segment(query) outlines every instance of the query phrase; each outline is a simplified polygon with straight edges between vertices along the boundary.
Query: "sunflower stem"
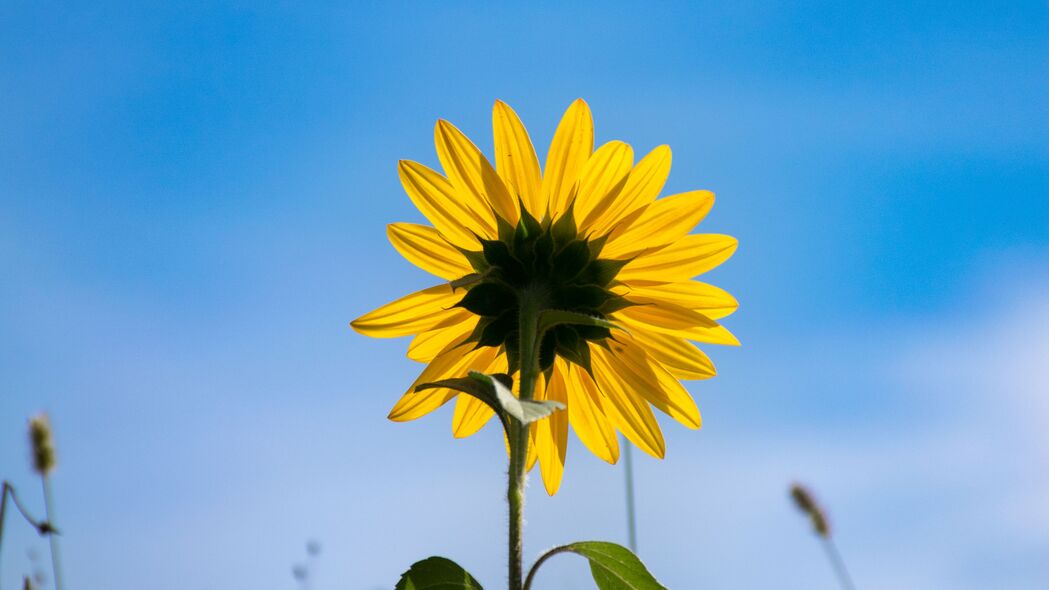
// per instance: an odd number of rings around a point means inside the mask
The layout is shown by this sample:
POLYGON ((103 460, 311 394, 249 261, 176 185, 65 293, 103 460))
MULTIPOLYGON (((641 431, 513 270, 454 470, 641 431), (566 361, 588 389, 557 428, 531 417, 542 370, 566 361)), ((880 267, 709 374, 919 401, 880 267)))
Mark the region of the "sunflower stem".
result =
MULTIPOLYGON (((523 526, 524 492, 527 456, 529 441, 529 426, 511 418, 509 431, 510 459, 507 496, 509 508, 509 590, 522 590, 523 568, 523 526)), ((539 371, 538 350, 538 318, 540 310, 541 299, 528 291, 520 295, 519 310, 520 358, 521 368, 519 398, 532 400, 539 371)))

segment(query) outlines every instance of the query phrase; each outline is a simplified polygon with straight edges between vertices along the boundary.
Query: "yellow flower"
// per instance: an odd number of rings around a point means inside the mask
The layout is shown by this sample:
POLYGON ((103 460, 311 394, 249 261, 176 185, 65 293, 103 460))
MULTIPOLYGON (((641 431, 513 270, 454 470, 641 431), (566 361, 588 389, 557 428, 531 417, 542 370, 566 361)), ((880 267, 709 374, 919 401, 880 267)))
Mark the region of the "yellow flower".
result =
POLYGON ((436 149, 445 175, 412 161, 400 161, 399 174, 407 194, 433 226, 397 222, 388 226, 389 240, 402 255, 417 266, 447 281, 394 301, 351 322, 355 330, 370 337, 413 336, 407 357, 428 364, 390 413, 391 421, 419 419, 456 397, 452 432, 457 438, 473 435, 494 415, 491 409, 475 398, 447 389, 414 390, 418 384, 465 376, 470 371, 514 374, 517 370, 517 293, 527 290, 541 293, 546 308, 565 309, 607 319, 623 327, 624 331, 588 326, 559 326, 547 332, 540 343, 540 367, 546 378, 538 380, 534 398, 562 401, 568 408, 532 425, 528 467, 538 460, 548 494, 556 493, 563 475, 569 423, 587 449, 612 464, 618 460, 617 430, 650 455, 663 458, 666 445, 650 405, 692 429, 701 427, 700 412, 679 379, 704 379, 716 375, 712 361, 691 342, 739 345, 733 334, 715 321, 734 312, 739 303, 723 289, 691 279, 721 264, 734 253, 738 241, 727 235, 689 233, 710 211, 715 196, 709 191, 694 191, 658 198, 671 168, 671 150, 661 145, 635 163, 631 146, 615 140, 593 149, 593 123, 588 105, 579 98, 568 109, 555 132, 543 173, 529 136, 514 110, 499 100, 493 108, 495 168, 466 136, 447 121, 439 120, 435 130, 436 149))

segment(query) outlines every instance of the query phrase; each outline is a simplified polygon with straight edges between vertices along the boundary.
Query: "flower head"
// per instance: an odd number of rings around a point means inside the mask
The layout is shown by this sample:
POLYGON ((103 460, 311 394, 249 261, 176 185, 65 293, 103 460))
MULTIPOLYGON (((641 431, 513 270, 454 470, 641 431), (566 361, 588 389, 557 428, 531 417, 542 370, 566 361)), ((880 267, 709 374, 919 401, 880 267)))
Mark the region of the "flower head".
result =
POLYGON ((830 537, 830 525, 825 512, 808 488, 800 484, 796 483, 791 486, 790 494, 793 500, 798 509, 808 516, 812 524, 814 532, 821 537, 826 538, 830 537))
MULTIPOLYGON (((716 375, 712 362, 692 342, 736 345, 739 341, 715 320, 731 314, 739 304, 725 290, 692 279, 726 261, 736 250, 737 240, 726 235, 689 233, 710 210, 715 197, 708 191, 694 191, 658 198, 670 171, 671 153, 667 146, 659 146, 635 163, 631 146, 614 140, 594 150, 593 123, 588 105, 580 99, 570 106, 556 129, 543 172, 526 130, 512 108, 497 100, 494 109, 495 167, 457 127, 438 120, 434 137, 444 175, 412 161, 399 162, 400 181, 411 199, 433 226, 399 223, 388 225, 389 240, 406 259, 448 282, 403 297, 351 322, 356 331, 372 337, 413 336, 407 356, 428 365, 390 413, 392 421, 412 420, 431 412, 459 394, 446 388, 415 392, 415 385, 466 375, 468 371, 512 374, 518 370, 518 308, 524 298, 546 309, 566 310, 598 317, 625 328, 613 331, 597 326, 560 325, 544 334, 539 346, 540 378, 534 398, 565 402, 567 409, 533 425, 528 466, 538 460, 548 492, 556 493, 563 473, 569 424, 592 453, 614 464, 618 458, 617 430, 647 453, 662 458, 666 448, 651 405, 692 429, 701 427, 700 413, 680 379, 705 379, 716 375)), ((492 410, 478 399, 460 394, 453 415, 453 435, 472 436, 493 416, 492 410)))
POLYGON ((29 422, 29 435, 32 457, 33 469, 42 476, 47 476, 54 468, 57 462, 51 425, 47 414, 41 413, 31 418, 29 422))

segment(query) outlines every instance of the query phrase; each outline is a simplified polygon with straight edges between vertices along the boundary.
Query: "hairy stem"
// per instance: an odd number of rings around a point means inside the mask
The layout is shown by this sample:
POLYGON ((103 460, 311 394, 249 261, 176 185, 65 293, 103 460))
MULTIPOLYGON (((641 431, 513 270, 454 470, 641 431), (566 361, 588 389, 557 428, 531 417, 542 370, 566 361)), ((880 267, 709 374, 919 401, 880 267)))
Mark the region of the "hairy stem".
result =
POLYGON ((544 553, 531 568, 526 578, 523 590, 529 590, 536 574, 542 564, 551 557, 560 553, 570 551, 569 546, 559 546, 544 553))
POLYGON ((527 426, 522 426, 519 422, 512 420, 510 430, 510 462, 507 498, 509 506, 509 586, 510 590, 521 590, 523 551, 523 539, 522 535, 524 499, 525 455, 527 447, 527 426), (525 435, 522 445, 522 431, 525 435))
MULTIPOLYGON (((510 460, 507 498, 509 507, 509 590, 522 590, 523 532, 524 488, 525 482, 527 454, 529 442, 529 427, 511 418, 508 435, 510 450, 510 460)), ((538 323, 539 301, 525 292, 521 298, 519 310, 520 349, 519 356, 521 365, 519 395, 521 399, 532 399, 539 370, 538 363, 538 323)))

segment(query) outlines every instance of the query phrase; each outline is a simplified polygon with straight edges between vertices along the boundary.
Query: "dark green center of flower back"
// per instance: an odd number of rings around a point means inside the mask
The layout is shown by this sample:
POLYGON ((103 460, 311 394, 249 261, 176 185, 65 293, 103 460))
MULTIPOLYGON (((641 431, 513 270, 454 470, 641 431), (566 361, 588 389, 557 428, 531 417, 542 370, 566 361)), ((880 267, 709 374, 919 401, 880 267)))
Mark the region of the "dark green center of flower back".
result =
MULTIPOLYGON (((471 338, 478 346, 503 346, 509 360, 511 373, 519 369, 519 312, 522 299, 528 297, 540 309, 566 310, 602 318, 630 304, 609 290, 612 280, 627 261, 598 258, 606 238, 593 239, 579 235, 571 210, 554 221, 545 218, 541 223, 522 208, 522 217, 516 227, 499 218, 499 240, 481 240, 482 252, 464 252, 477 272, 453 284, 468 287, 468 292, 457 305, 479 316, 479 322, 471 338)), ((611 335, 607 328, 581 325, 557 325, 542 337, 539 353, 540 370, 547 371, 552 367, 555 357, 560 356, 590 371, 589 342, 601 343, 611 335)))

